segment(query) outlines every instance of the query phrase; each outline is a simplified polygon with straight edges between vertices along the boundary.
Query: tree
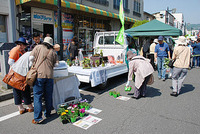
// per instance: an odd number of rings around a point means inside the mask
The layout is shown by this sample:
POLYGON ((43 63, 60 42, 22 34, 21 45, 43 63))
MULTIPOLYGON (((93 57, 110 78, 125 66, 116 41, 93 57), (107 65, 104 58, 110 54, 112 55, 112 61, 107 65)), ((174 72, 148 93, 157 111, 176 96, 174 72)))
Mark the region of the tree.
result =
POLYGON ((136 21, 135 22, 131 28, 139 26, 148 22, 150 21, 146 20, 141 20, 143 21, 138 20, 136 21))

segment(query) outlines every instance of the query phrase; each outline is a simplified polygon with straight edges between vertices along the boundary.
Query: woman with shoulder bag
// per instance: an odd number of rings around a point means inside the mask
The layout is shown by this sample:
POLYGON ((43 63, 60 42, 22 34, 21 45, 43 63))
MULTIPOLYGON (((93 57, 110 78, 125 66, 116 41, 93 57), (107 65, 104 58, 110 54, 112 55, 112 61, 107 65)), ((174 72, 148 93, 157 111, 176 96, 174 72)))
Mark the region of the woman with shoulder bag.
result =
POLYGON ((172 76, 172 80, 173 92, 169 95, 177 97, 179 94, 180 93, 182 84, 187 74, 187 69, 189 68, 190 60, 190 49, 191 48, 187 47, 186 38, 184 36, 180 36, 177 42, 178 46, 174 48, 172 59, 175 61, 173 65, 174 65, 173 70, 172 76))
POLYGON ((46 118, 50 117, 50 115, 52 107, 52 103, 53 83, 53 67, 57 65, 58 63, 58 58, 56 53, 53 49, 53 39, 50 37, 45 37, 43 42, 41 45, 37 45, 33 50, 30 55, 29 59, 32 61, 34 66, 37 67, 37 76, 36 81, 35 81, 33 86, 34 102, 34 118, 32 121, 33 124, 37 124, 41 123, 43 119, 42 116, 42 98, 44 94, 45 106, 45 112, 44 114, 46 118))
MULTIPOLYGON (((23 55, 25 53, 25 49, 28 44, 26 42, 25 38, 21 37, 15 43, 18 45, 12 49, 11 50, 9 53, 9 58, 8 63, 12 69, 20 75, 21 75, 21 73, 25 74, 24 76, 26 76, 25 72, 27 73, 28 69, 29 68, 27 64, 17 64, 21 61, 22 62, 27 58, 22 58, 26 56, 26 55, 27 54, 23 55), (22 70, 22 65, 25 68, 23 69, 22 70), (19 57, 21 59, 18 61, 19 57), (23 57, 20 56, 24 55, 23 56, 23 57)), ((30 89, 30 87, 28 86, 26 86, 25 91, 20 90, 15 88, 13 88, 13 92, 15 104, 16 105, 18 106, 19 112, 21 114, 25 113, 26 111, 31 112, 33 112, 33 108, 34 109, 31 102, 30 89), (24 103, 29 106, 28 107, 27 109, 24 108, 22 104, 22 100, 24 100, 24 103)))

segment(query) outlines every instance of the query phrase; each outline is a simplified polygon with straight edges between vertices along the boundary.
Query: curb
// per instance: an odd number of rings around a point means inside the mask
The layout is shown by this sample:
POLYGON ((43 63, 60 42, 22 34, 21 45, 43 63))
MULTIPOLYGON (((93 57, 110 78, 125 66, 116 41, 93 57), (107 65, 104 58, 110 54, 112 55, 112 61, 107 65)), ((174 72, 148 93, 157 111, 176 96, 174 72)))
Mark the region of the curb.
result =
POLYGON ((0 102, 13 98, 13 91, 11 91, 13 90, 9 91, 5 93, 0 94, 0 102))

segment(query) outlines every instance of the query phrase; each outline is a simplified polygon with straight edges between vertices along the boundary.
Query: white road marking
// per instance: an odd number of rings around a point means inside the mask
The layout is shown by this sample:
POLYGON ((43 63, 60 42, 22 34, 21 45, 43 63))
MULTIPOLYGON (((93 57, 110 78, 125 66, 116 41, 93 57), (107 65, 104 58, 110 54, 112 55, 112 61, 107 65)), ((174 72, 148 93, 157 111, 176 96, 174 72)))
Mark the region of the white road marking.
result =
MULTIPOLYGON (((0 117, 0 122, 1 122, 10 118, 20 115, 19 112, 19 111, 13 113, 0 117)), ((1 107, 14 103, 14 99, 9 99, 11 100, 4 101, 0 103, 0 107, 1 107)), ((79 89, 79 92, 83 91, 88 88, 90 88, 88 87, 90 86, 79 89)))
POLYGON ((19 111, 12 113, 2 117, 0 117, 0 122, 8 119, 16 116, 20 115, 19 111))

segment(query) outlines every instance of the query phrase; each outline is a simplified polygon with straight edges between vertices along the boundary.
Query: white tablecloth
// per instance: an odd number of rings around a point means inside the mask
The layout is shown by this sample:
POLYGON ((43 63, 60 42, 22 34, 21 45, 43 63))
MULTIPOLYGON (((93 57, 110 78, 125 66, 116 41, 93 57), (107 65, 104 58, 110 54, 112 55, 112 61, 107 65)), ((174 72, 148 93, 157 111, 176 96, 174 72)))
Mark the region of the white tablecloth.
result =
POLYGON ((79 98, 80 96, 79 87, 80 83, 78 79, 75 75, 72 75, 70 76, 58 78, 54 78, 54 82, 53 95, 53 105, 54 109, 58 110, 57 109, 57 105, 65 102, 65 99, 69 97, 74 97, 79 98))
POLYGON ((91 86, 94 87, 104 82, 106 82, 107 78, 106 73, 106 67, 100 67, 88 69, 83 69, 83 67, 77 66, 72 66, 68 68, 68 72, 76 74, 88 76, 91 82, 91 86))

